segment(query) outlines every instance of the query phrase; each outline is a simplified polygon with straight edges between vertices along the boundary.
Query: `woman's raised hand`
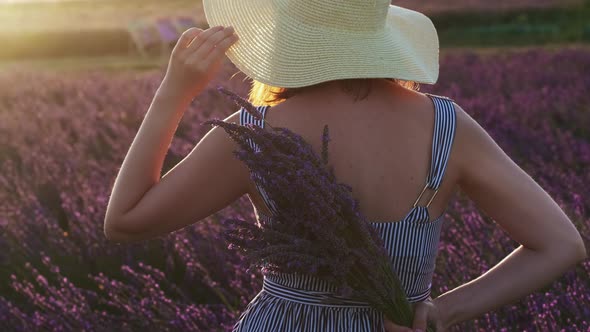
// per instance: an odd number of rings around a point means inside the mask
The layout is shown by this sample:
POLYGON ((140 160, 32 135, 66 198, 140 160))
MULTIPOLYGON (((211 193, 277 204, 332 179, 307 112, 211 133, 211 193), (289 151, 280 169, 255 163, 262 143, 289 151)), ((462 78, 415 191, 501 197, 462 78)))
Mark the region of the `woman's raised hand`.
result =
POLYGON ((448 328, 443 320, 443 316, 442 309, 438 307, 436 302, 430 297, 428 299, 413 305, 414 311, 414 320, 411 328, 395 324, 386 318, 384 318, 385 328, 387 332, 409 332, 420 331, 425 332, 427 327, 427 322, 433 322, 436 330, 436 332, 445 332, 448 328))
POLYGON ((225 53, 238 39, 232 27, 215 26, 205 30, 194 27, 187 30, 180 37, 171 54, 166 73, 162 83, 165 88, 184 98, 191 100, 201 92, 218 71, 225 53))

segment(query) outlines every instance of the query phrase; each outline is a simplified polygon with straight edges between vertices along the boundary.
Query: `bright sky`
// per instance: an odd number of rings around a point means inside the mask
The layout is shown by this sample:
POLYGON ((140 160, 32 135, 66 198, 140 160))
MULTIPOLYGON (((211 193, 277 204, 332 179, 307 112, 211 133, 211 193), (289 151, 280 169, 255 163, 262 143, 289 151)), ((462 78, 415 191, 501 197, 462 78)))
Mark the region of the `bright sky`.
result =
POLYGON ((0 0, 0 4, 20 3, 32 3, 51 2, 55 2, 74 1, 91 1, 89 0, 0 0))

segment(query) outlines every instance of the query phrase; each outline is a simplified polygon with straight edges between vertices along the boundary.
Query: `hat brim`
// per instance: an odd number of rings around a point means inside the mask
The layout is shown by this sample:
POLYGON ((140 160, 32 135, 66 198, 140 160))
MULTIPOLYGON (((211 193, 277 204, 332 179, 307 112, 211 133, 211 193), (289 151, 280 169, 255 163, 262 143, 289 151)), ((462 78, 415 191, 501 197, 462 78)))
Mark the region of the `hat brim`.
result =
POLYGON ((331 29, 299 23, 285 13, 279 11, 272 1, 264 0, 203 0, 205 15, 210 26, 233 26, 239 38, 226 52, 227 57, 245 74, 253 79, 272 86, 283 87, 299 87, 311 85, 330 80, 353 78, 392 78, 429 84, 436 83, 439 73, 439 41, 437 32, 431 20, 422 13, 398 6, 389 5, 385 27, 375 32, 354 32, 331 29))

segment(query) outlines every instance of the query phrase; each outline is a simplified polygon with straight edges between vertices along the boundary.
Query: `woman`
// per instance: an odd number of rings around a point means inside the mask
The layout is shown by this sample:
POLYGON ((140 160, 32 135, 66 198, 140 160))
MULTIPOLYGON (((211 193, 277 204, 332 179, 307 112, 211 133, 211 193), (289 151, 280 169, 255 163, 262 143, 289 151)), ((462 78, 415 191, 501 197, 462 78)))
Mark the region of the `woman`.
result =
MULTIPOLYGON (((415 313, 414 330, 425 330, 429 320, 440 331, 521 298, 550 283, 587 256, 581 236, 562 210, 535 181, 507 156, 478 123, 449 98, 419 93, 412 88, 414 82, 434 84, 438 77, 438 37, 432 22, 421 13, 390 5, 388 0, 298 1, 259 0, 243 1, 203 0, 210 29, 191 28, 184 33, 173 50, 165 76, 117 176, 105 218, 105 235, 113 241, 139 241, 166 234, 206 218, 248 193, 260 221, 272 221, 273 201, 252 182, 247 167, 231 154, 238 147, 218 126, 207 133, 188 156, 160 179, 162 163, 176 128, 190 101, 201 93, 217 72, 226 52, 231 61, 254 81, 250 96, 268 122, 301 134, 316 152, 321 150, 320 134, 324 124, 330 125, 330 162, 339 181, 350 185, 363 213, 381 233, 415 313), (482 276, 432 299, 430 289, 441 223, 449 201, 459 188, 522 245, 482 276)), ((319 293, 331 291, 328 285, 306 276, 287 276, 265 275, 263 290, 252 300, 235 325, 235 331, 273 331, 311 329, 322 331, 413 331, 390 322, 372 309, 351 303, 323 307, 314 302, 319 293)), ((232 123, 264 125, 241 109, 224 120, 232 123)))

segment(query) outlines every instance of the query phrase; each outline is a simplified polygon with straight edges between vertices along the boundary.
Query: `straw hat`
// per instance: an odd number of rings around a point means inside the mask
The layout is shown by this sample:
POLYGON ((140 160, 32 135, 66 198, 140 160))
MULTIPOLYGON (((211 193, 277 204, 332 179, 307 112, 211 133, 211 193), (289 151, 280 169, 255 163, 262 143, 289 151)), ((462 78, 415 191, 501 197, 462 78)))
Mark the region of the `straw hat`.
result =
POLYGON ((390 4, 390 0, 203 0, 205 15, 210 26, 233 26, 240 39, 230 47, 226 53, 228 57, 240 70, 251 78, 266 84, 281 87, 300 87, 332 80, 351 78, 391 78, 433 84, 437 81, 439 72, 439 42, 437 32, 431 20, 422 13, 390 4))

